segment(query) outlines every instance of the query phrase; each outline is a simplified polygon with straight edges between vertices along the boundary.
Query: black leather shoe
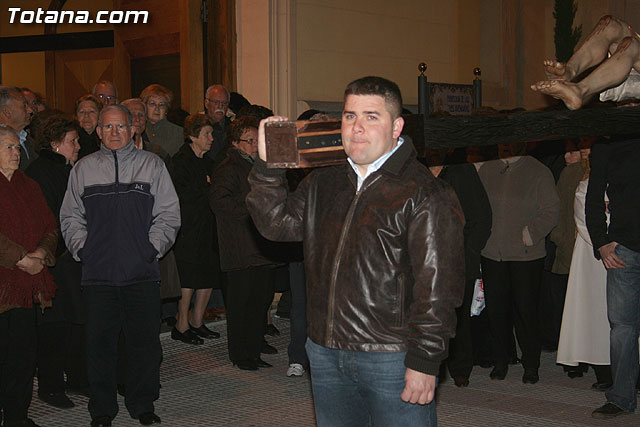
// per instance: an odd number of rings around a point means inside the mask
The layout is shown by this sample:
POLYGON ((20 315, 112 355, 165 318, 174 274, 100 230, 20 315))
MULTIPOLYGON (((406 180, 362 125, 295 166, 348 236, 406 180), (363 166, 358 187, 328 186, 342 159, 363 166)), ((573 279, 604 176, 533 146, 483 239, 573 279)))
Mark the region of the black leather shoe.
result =
POLYGON ((613 385, 613 383, 609 382, 597 382, 592 384, 591 388, 596 391, 603 392, 605 392, 609 390, 613 385))
POLYGON ((209 338, 215 339, 220 338, 220 334, 217 332, 209 329, 203 324, 199 327, 194 327, 189 324, 189 326, 190 330, 196 333, 199 337, 204 338, 211 339, 209 338))
POLYGON ((490 374, 490 378, 496 380, 504 380, 507 374, 508 370, 508 365, 496 365, 493 369, 490 374))
POLYGON ((277 354, 278 352, 278 350, 274 347, 270 345, 265 341, 263 341, 261 349, 261 353, 266 354, 277 354))
POLYGON ((171 332, 171 337, 172 339, 181 341, 188 344, 196 345, 200 345, 205 342, 192 330, 188 328, 183 334, 174 327, 171 332))
POLYGON ((469 379, 466 377, 454 377, 454 382, 456 386, 461 388, 464 387, 468 387, 469 385, 469 379))
POLYGON ((99 416, 95 418, 92 419, 90 426, 93 427, 111 427, 112 425, 112 420, 110 416, 105 415, 103 416, 99 416))
POLYGON ((234 362, 233 361, 233 365, 238 367, 238 369, 252 371, 257 371, 258 367, 254 361, 250 360, 242 360, 234 362))
POLYGON ((253 361, 258 368, 268 368, 274 366, 267 362, 266 362, 259 357, 257 359, 256 357, 253 361))
POLYGON ((538 370, 528 370, 530 371, 525 370, 525 372, 522 378, 522 382, 525 384, 534 384, 538 382, 539 380, 538 370))
POLYGON ((606 404, 600 407, 595 410, 591 414, 593 418, 604 419, 610 419, 622 415, 631 414, 612 403, 608 402, 606 404))
POLYGON ((280 331, 272 324, 268 324, 266 328, 266 330, 265 334, 271 336, 278 336, 280 335, 280 331))
POLYGON ((155 424, 160 424, 161 420, 159 416, 158 416, 153 412, 147 412, 138 416, 138 420, 141 425, 146 425, 144 426, 155 424))
POLYGON ((57 408, 64 409, 68 409, 74 407, 75 405, 67 396, 64 392, 44 393, 38 393, 38 398, 49 405, 57 408))

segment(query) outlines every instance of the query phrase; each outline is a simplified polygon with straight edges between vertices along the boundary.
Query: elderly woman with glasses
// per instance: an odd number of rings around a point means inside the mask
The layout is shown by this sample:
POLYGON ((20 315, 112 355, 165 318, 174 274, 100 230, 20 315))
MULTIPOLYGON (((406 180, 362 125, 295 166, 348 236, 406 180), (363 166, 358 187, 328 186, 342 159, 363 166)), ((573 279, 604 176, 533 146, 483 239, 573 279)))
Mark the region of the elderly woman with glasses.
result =
POLYGON ((175 155, 183 144, 183 128, 168 121, 167 118, 167 113, 171 107, 173 99, 173 94, 170 90, 163 86, 158 84, 153 84, 148 86, 141 92, 140 97, 146 106, 147 112, 146 134, 151 142, 160 145, 171 156, 175 155))

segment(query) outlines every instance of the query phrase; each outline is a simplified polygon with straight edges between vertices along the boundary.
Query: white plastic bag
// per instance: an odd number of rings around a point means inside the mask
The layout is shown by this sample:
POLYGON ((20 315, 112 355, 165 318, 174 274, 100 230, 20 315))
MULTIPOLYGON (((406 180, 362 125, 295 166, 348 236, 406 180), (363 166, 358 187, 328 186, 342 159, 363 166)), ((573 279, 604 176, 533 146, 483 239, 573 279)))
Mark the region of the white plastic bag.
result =
POLYGON ((470 315, 473 316, 479 316, 485 307, 485 298, 484 291, 483 282, 481 278, 477 279, 476 278, 473 295, 473 299, 471 304, 470 315))

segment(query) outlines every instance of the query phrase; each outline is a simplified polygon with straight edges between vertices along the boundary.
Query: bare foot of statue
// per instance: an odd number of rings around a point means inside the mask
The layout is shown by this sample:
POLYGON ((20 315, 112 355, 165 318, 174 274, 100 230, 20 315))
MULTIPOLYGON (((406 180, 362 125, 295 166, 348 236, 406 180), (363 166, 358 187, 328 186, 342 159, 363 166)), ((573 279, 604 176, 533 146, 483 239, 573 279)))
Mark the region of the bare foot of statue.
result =
POLYGON ((569 109, 574 110, 581 108, 583 104, 583 100, 581 92, 577 84, 562 80, 543 80, 545 81, 540 81, 533 85, 531 85, 531 89, 551 96, 557 99, 562 100, 569 109))
POLYGON ((563 80, 570 81, 574 77, 570 71, 566 66, 566 63, 561 62, 554 60, 544 60, 543 64, 545 71, 548 80, 563 80))

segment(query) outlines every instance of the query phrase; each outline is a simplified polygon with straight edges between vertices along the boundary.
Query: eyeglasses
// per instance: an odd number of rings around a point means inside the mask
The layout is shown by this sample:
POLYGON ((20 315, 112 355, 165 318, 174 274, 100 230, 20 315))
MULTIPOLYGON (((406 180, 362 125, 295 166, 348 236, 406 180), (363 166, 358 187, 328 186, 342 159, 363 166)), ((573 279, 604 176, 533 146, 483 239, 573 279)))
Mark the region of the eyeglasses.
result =
POLYGON ((258 140, 256 139, 239 139, 239 141, 244 142, 251 144, 257 144, 258 142, 258 140))
POLYGON ((229 102, 225 101, 214 100, 207 98, 205 98, 205 100, 215 105, 219 105, 225 107, 229 105, 229 102))
POLYGON ((106 95, 102 94, 98 94, 97 97, 101 100, 105 100, 105 99, 109 102, 110 102, 117 99, 116 96, 106 95))
POLYGON ((111 124, 106 124, 101 126, 103 130, 107 132, 111 132, 115 128, 118 133, 124 132, 127 128, 131 127, 127 124, 121 124, 123 123, 115 125, 111 124))
POLYGON ((148 107, 153 109, 157 108, 162 110, 167 108, 167 104, 165 103, 156 103, 152 101, 147 102, 148 107))

